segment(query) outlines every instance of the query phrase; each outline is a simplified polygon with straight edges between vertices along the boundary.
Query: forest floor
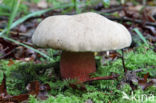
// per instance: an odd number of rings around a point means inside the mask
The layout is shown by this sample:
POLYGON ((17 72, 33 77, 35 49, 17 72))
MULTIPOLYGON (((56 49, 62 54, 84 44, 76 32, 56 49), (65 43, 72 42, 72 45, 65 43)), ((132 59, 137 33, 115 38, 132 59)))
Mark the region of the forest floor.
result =
POLYGON ((50 0, 32 0, 28 1, 16 0, 4 0, 0 5, 0 84, 0 102, 7 103, 29 102, 30 103, 101 103, 156 103, 156 4, 155 0, 149 0, 146 2, 140 2, 141 0, 121 3, 116 0, 110 0, 110 2, 103 2, 99 0, 93 2, 86 0, 79 1, 73 0, 70 2, 50 0), (124 57, 121 50, 113 51, 109 51, 109 55, 105 52, 95 53, 95 57, 97 69, 96 73, 91 74, 92 77, 107 76, 115 74, 120 76, 114 80, 101 80, 88 82, 81 84, 76 84, 74 80, 62 80, 59 73, 59 64, 61 51, 52 49, 35 48, 32 44, 31 37, 38 24, 48 16, 66 14, 75 14, 90 11, 98 13, 106 17, 111 20, 121 23, 130 31, 133 40, 130 47, 124 49, 124 57))

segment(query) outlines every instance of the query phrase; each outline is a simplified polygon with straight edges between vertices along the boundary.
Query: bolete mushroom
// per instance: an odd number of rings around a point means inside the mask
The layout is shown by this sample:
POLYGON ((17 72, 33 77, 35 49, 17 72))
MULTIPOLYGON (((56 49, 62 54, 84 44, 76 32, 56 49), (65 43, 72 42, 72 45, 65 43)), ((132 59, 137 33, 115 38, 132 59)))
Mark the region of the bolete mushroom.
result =
POLYGON ((113 50, 119 49, 130 46, 131 42, 131 36, 127 29, 122 25, 116 22, 110 20, 96 13, 90 12, 86 12, 88 13, 84 13, 75 15, 65 15, 51 16, 42 21, 39 25, 34 33, 32 38, 32 42, 37 46, 46 48, 50 48, 62 50, 60 65, 61 78, 66 79, 76 79, 80 81, 81 82, 85 82, 89 80, 94 79, 89 77, 90 72, 91 73, 96 72, 96 66, 94 58, 94 52, 113 50))

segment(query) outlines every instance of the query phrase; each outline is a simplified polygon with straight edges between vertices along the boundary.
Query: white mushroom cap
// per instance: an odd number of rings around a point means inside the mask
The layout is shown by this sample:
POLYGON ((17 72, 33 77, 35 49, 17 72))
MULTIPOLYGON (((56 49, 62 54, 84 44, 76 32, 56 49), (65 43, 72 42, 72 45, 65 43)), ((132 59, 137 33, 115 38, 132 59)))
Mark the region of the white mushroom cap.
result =
POLYGON ((56 49, 78 52, 78 51, 82 52, 93 51, 91 52, 98 51, 115 50, 130 46, 132 40, 129 31, 122 25, 116 22, 110 20, 98 14, 90 12, 86 13, 85 13, 74 15, 64 15, 52 16, 47 18, 40 23, 33 35, 32 40, 34 44, 40 47, 46 47, 56 49))

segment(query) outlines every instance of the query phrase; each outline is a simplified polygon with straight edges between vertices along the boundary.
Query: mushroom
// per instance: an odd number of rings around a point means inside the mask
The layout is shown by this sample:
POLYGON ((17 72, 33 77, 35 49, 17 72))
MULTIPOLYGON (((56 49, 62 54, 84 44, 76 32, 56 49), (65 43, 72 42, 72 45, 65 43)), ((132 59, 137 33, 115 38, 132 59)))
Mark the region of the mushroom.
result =
POLYGON ((89 74, 95 72, 96 72, 96 66, 94 56, 94 52, 106 51, 111 50, 121 49, 130 46, 131 42, 131 36, 127 29, 122 25, 116 22, 110 20, 96 13, 90 12, 86 12, 88 13, 84 13, 75 15, 63 15, 51 16, 42 21, 38 26, 34 33, 32 37, 32 41, 35 45, 40 47, 57 49, 62 50, 61 58, 60 63, 60 67, 61 77, 64 79, 76 79, 80 81, 80 82, 84 82, 96 79, 94 78, 90 78, 89 74))

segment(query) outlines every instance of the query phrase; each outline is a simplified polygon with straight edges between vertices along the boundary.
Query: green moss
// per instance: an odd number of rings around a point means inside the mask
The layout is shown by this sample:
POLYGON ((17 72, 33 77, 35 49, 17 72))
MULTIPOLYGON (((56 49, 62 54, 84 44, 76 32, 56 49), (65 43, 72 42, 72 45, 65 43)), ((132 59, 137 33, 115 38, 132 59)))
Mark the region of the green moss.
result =
MULTIPOLYGON (((68 84, 75 81, 67 80, 62 81, 56 73, 53 68, 54 64, 51 63, 47 64, 46 63, 40 64, 29 63, 23 62, 14 62, 16 63, 8 67, 8 61, 1 61, 0 64, 0 70, 6 73, 7 75, 7 84, 9 93, 14 94, 18 94, 26 92, 25 87, 29 82, 34 80, 38 80, 44 83, 49 83, 49 84, 52 89, 49 93, 49 97, 47 100, 43 101, 35 99, 33 96, 30 96, 29 103, 62 103, 60 102, 69 103, 83 103, 89 100, 93 101, 95 103, 103 103, 103 102, 107 103, 111 102, 112 103, 136 103, 136 100, 135 102, 131 100, 126 100, 122 98, 124 91, 127 95, 131 96, 132 90, 128 84, 123 86, 121 89, 118 89, 119 82, 115 80, 106 80, 94 81, 90 83, 86 83, 84 84, 87 90, 85 91, 78 90, 72 89, 68 84), (44 69, 47 70, 43 73, 38 74, 38 73, 43 71, 44 69)), ((125 59, 126 67, 130 70, 134 70, 142 68, 145 70, 139 74, 141 75, 147 72, 150 72, 150 76, 154 77, 156 73, 156 68, 155 70, 156 64, 156 53, 151 50, 152 49, 147 49, 143 46, 141 46, 141 47, 133 51, 132 51, 125 53, 125 59)), ((104 66, 100 62, 101 57, 96 57, 98 66, 97 72, 91 75, 94 77, 99 76, 103 76, 110 75, 112 71, 113 72, 120 74, 119 81, 123 78, 124 73, 121 59, 118 59, 114 61, 109 62, 105 63, 108 65, 104 66)), ((156 96, 156 87, 149 87, 147 90, 143 91, 139 89, 133 91, 135 95, 139 96, 142 94, 148 94, 146 95, 152 94, 156 96)), ((152 101, 144 101, 144 103, 155 103, 152 101)), ((55 57, 56 61, 59 61, 58 57, 55 57)), ((1 78, 2 77, 2 73, 0 73, 1 78)), ((42 61, 45 62, 47 61, 42 61)))

